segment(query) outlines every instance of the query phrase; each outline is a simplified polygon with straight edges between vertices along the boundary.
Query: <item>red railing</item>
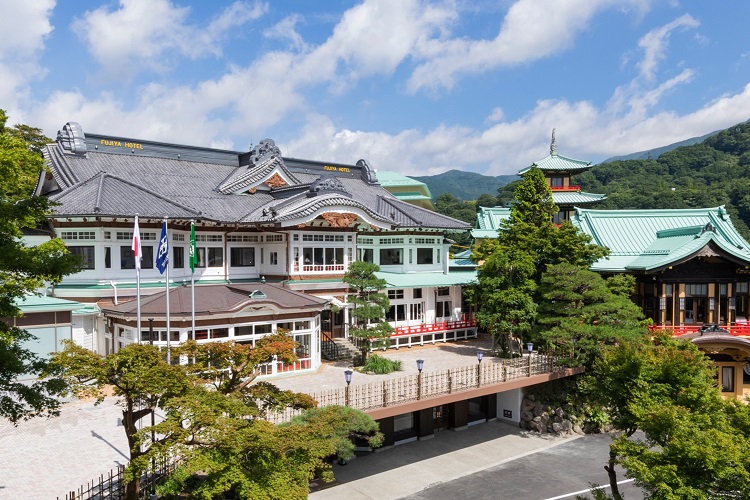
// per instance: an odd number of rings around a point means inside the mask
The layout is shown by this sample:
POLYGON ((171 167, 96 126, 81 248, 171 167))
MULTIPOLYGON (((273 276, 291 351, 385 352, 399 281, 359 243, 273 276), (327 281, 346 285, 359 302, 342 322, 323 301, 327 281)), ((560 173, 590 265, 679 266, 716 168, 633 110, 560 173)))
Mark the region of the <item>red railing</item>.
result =
POLYGON ((570 185, 566 186, 554 186, 550 187, 551 191, 580 191, 580 185, 570 185))
MULTIPOLYGON (((675 336, 697 333, 703 325, 699 324, 695 325, 677 325, 673 326, 663 325, 653 325, 649 326, 649 331, 657 331, 672 330, 675 336)), ((719 324, 718 327, 727 331, 733 336, 750 336, 750 324, 741 323, 732 325, 719 324)), ((709 330, 707 334, 711 333, 709 330)))
POLYGON ((415 335, 454 330, 470 328, 476 327, 476 321, 472 318, 466 318, 461 320, 437 322, 433 323, 426 323, 410 326, 397 326, 392 336, 396 336, 415 335))

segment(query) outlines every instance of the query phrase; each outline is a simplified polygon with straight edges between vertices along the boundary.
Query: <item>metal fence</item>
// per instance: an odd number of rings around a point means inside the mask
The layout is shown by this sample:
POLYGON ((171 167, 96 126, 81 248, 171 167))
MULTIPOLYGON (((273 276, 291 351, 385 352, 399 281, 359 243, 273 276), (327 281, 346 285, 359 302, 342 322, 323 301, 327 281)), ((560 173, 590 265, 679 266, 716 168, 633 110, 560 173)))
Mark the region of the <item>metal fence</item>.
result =
MULTIPOLYGON (((310 394, 321 406, 336 405, 348 406, 366 411, 468 390, 487 385, 493 385, 541 374, 551 373, 563 368, 554 356, 537 354, 514 359, 494 360, 466 366, 418 374, 366 384, 356 385, 310 394)), ((268 415, 268 420, 275 423, 287 421, 302 411, 296 410, 287 411, 268 415)))
MULTIPOLYGON (((108 474, 102 474, 97 478, 66 493, 64 497, 57 496, 57 500, 120 500, 125 498, 125 487, 124 476, 125 466, 120 465, 117 469, 110 470, 108 474)), ((168 462, 164 461, 154 474, 144 474, 140 479, 140 485, 138 493, 138 499, 149 499, 152 485, 161 483, 167 477, 174 472, 175 468, 179 465, 179 461, 168 462)))

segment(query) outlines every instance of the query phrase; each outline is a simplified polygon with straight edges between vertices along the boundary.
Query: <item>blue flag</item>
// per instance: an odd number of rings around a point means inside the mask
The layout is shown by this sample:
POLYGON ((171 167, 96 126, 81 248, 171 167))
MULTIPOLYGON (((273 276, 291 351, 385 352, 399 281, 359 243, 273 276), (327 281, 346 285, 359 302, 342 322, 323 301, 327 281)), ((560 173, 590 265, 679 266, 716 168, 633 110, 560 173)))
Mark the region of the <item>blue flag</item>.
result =
POLYGON ((163 222, 159 244, 157 251, 156 260, 156 265, 162 275, 167 268, 169 261, 169 251, 168 244, 167 227, 167 223, 165 219, 163 222))

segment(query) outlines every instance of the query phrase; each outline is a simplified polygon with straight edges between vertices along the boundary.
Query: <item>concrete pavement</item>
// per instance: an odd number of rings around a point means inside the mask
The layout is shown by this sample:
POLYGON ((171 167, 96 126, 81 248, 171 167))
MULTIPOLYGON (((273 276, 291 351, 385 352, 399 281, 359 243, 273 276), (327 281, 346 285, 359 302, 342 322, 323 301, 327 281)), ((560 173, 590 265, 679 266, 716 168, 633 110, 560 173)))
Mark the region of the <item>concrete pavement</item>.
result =
POLYGON ((114 398, 109 398, 100 405, 94 406, 93 402, 78 402, 64 405, 60 417, 48 419, 39 418, 19 423, 17 427, 0 418, 0 499, 53 500, 58 497, 65 498, 65 494, 111 470, 128 463, 129 452, 124 431, 117 423, 122 414, 120 407, 114 404, 114 398))
POLYGON ((354 459, 344 466, 334 464, 337 485, 311 494, 309 498, 319 500, 384 500, 401 498, 441 484, 575 440, 580 436, 561 437, 535 434, 520 430, 517 426, 497 421, 493 421, 469 427, 462 431, 445 430, 437 433, 433 439, 412 442, 354 459))

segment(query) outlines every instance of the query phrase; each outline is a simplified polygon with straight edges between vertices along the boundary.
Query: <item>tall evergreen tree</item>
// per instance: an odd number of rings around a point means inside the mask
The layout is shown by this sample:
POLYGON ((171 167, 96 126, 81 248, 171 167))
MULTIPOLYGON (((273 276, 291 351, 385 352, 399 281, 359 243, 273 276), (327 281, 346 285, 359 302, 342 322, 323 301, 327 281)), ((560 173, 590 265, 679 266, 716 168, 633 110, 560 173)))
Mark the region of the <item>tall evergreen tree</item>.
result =
POLYGON ((380 269, 376 264, 359 261, 354 261, 344 276, 343 282, 347 283, 350 289, 354 291, 349 297, 349 301, 354 306, 350 313, 352 322, 349 328, 349 335, 360 340, 361 346, 361 362, 364 364, 371 349, 387 346, 393 329, 385 320, 386 315, 390 308, 390 302, 387 295, 382 292, 387 286, 387 282, 373 274, 380 269))

